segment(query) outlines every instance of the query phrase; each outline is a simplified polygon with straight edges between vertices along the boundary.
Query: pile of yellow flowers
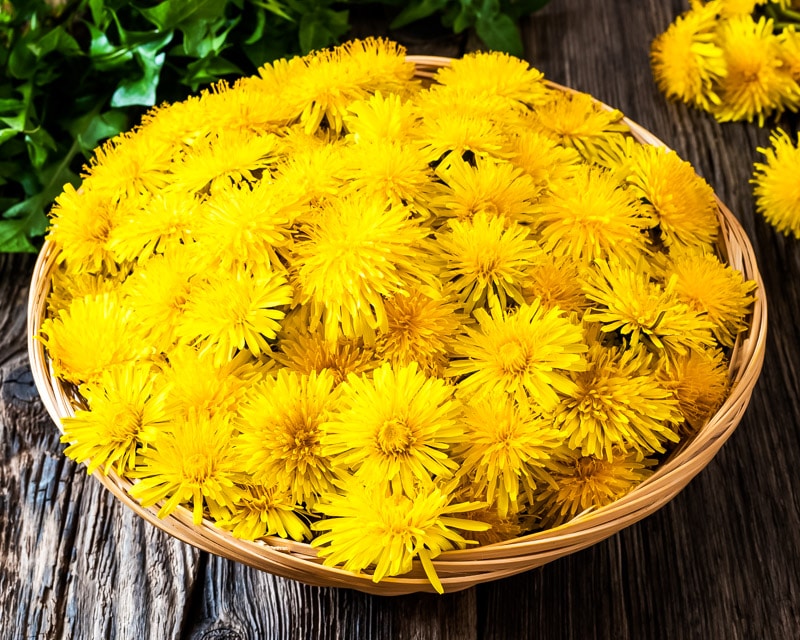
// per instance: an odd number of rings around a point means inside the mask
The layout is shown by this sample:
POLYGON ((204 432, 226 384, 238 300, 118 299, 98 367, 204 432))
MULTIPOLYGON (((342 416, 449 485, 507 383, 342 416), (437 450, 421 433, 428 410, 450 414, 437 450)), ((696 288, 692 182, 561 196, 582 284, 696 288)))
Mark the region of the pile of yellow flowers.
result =
MULTIPOLYGON (((667 97, 707 111, 720 121, 755 120, 763 127, 767 117, 780 115, 786 110, 797 112, 800 102, 800 0, 690 0, 690 10, 678 17, 651 45, 651 61, 654 75, 659 88, 667 97)), ((800 160, 800 135, 796 144, 779 128, 771 135, 772 148, 759 149, 766 157, 767 163, 756 163, 753 180, 758 211, 779 231, 800 238, 800 179, 797 168, 800 160)))
POLYGON ((418 558, 435 587, 442 589, 431 560, 443 551, 496 541, 564 523, 582 512, 608 504, 648 477, 658 459, 705 422, 726 397, 728 351, 746 324, 756 285, 719 260, 717 205, 711 188, 677 154, 634 142, 619 112, 602 108, 587 95, 556 90, 525 62, 499 53, 474 53, 441 69, 427 87, 396 43, 370 39, 263 67, 259 74, 148 113, 140 127, 99 149, 78 191, 68 187, 54 207, 49 238, 60 253, 41 335, 56 374, 79 392, 83 404, 63 424, 66 453, 94 470, 130 477, 133 497, 166 517, 181 506, 241 539, 278 536, 310 541, 327 564, 372 573, 374 580, 407 572, 418 558))

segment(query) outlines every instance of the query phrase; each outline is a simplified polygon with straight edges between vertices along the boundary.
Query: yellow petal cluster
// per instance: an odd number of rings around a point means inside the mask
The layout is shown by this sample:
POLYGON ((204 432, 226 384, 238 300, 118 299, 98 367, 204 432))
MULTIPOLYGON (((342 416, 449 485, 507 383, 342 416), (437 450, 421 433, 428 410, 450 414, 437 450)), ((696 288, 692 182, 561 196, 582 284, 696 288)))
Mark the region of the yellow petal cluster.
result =
MULTIPOLYGON (((440 70, 428 87, 419 82, 399 45, 369 38, 301 58, 272 62, 255 76, 158 109, 97 152, 78 191, 68 186, 52 211, 49 240, 57 249, 47 316, 39 334, 59 378, 75 390, 76 414, 63 424, 67 454, 94 470, 127 476, 133 497, 165 516, 181 509, 244 540, 276 536, 311 542, 325 563, 371 574, 376 581, 409 571, 418 560, 436 589, 442 589, 432 560, 443 551, 499 540, 565 521, 585 510, 600 507, 633 489, 681 437, 699 428, 725 397, 729 349, 744 331, 756 291, 717 256, 718 212, 710 187, 675 155, 635 143, 620 112, 600 108, 590 96, 555 89, 525 62, 500 53, 474 53, 440 70)), ((710 72, 699 71, 690 91, 705 91, 710 72)))

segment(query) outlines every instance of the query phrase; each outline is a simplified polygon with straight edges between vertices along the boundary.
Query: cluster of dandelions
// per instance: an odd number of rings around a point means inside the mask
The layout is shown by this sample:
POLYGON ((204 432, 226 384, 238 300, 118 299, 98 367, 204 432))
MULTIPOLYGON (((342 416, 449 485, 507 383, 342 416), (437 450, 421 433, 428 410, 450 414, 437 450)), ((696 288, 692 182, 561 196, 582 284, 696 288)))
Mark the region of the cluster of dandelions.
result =
POLYGON ((711 188, 672 152, 635 143, 619 112, 601 108, 587 95, 553 89, 529 64, 503 54, 473 54, 438 71, 429 87, 420 82, 400 46, 371 39, 263 67, 258 75, 151 112, 139 127, 99 150, 78 191, 68 188, 54 207, 49 237, 59 253, 41 336, 56 374, 80 393, 81 405, 63 424, 67 454, 94 470, 113 471, 132 480, 131 496, 164 517, 181 507, 238 537, 255 540, 274 535, 312 543, 327 564, 371 573, 374 580, 408 572, 417 558, 437 590, 442 588, 431 561, 443 551, 505 539, 560 524, 619 498, 649 476, 659 457, 709 419, 728 393, 727 352, 746 325, 756 286, 717 257, 718 209, 711 188))
MULTIPOLYGON (((800 2, 796 0, 709 0, 691 0, 690 10, 681 15, 652 43, 651 60, 655 79, 661 91, 668 97, 708 111, 720 121, 746 120, 764 126, 765 118, 787 111, 797 111, 800 101, 800 2)), ((766 155, 767 163, 756 163, 754 178, 756 202, 759 212, 781 232, 800 238, 800 180, 797 169, 800 152, 784 132, 778 129, 772 136, 772 148, 758 149, 766 155)))

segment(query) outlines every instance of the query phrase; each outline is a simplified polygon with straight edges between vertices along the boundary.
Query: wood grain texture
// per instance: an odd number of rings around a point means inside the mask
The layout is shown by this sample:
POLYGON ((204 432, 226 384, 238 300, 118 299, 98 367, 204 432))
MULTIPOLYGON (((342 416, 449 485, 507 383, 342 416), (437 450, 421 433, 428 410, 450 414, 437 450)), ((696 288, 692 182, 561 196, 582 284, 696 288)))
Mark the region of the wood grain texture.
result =
MULTIPOLYGON (((765 366, 750 407, 735 434, 706 469, 681 494, 658 513, 598 545, 525 574, 444 597, 425 595, 385 598, 344 590, 318 588, 279 578, 191 549, 139 520, 103 492, 98 483, 62 455, 62 446, 33 389, 24 349, 24 309, 31 258, 0 256, 0 636, 7 638, 175 638, 191 640, 246 640, 258 638, 485 639, 791 638, 800 628, 800 383, 800 242, 780 236, 755 213, 749 181, 757 146, 767 143, 768 131, 749 124, 718 124, 705 114, 665 101, 653 84, 648 65, 649 44, 687 4, 681 0, 552 0, 546 9, 523 24, 528 59, 554 81, 591 93, 654 132, 697 168, 744 225, 756 251, 769 302, 770 330, 765 366)), ((399 34, 411 53, 456 55, 476 43, 426 27, 399 34)), ((380 14, 358 16, 358 36, 384 29, 380 14)), ((782 126, 796 131, 798 121, 785 119, 782 126)))

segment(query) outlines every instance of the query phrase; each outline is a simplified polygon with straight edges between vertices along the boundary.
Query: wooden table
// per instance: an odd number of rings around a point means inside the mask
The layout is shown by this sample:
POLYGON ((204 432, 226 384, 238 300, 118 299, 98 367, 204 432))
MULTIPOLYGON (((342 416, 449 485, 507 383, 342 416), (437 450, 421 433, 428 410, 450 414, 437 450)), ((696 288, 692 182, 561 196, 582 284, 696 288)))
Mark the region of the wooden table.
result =
MULTIPOLYGON (((93 478, 63 456, 56 429, 44 411, 31 380, 25 345, 25 308, 32 256, 0 256, 0 635, 4 638, 184 638, 211 640, 265 638, 471 639, 548 638, 791 638, 800 636, 800 259, 800 241, 781 237, 755 213, 749 181, 757 147, 766 144, 769 131, 745 124, 718 124, 705 114, 666 102, 654 86, 648 66, 648 44, 686 5, 681 0, 555 0, 523 27, 529 60, 553 80, 591 93, 654 132, 694 165, 741 220, 755 247, 769 300, 770 332, 764 371, 742 423, 715 459, 677 498, 653 516, 594 547, 524 574, 448 596, 423 595, 384 598, 343 590, 308 587, 202 553, 163 534, 114 501, 93 478)), ((459 39, 422 40, 412 32, 410 53, 457 54, 459 39)), ((797 119, 781 123, 797 130, 797 119)))

